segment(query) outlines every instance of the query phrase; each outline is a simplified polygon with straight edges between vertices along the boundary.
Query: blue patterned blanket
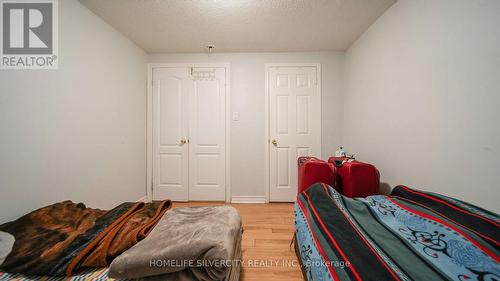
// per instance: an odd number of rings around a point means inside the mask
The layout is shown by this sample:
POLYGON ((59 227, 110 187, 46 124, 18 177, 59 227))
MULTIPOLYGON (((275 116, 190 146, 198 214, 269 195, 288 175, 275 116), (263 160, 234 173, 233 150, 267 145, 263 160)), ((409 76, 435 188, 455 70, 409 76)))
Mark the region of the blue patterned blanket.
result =
POLYGON ((397 186, 389 196, 376 195, 365 198, 348 198, 341 195, 332 188, 323 184, 316 184, 299 195, 295 204, 296 228, 296 249, 303 266, 303 272, 308 280, 372 280, 376 281, 399 280, 455 280, 459 281, 472 280, 500 280, 500 259, 499 255, 500 241, 500 219, 498 215, 461 201, 437 194, 415 190, 402 186, 397 186))

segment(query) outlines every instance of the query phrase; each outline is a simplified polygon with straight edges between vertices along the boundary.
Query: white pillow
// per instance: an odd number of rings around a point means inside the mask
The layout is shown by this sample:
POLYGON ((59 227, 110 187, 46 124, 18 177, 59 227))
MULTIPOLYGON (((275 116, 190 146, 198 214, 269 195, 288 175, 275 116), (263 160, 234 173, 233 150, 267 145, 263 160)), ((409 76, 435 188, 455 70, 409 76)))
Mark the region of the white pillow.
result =
POLYGON ((12 250, 15 240, 14 236, 6 232, 4 232, 0 231, 0 266, 4 262, 7 257, 12 250))

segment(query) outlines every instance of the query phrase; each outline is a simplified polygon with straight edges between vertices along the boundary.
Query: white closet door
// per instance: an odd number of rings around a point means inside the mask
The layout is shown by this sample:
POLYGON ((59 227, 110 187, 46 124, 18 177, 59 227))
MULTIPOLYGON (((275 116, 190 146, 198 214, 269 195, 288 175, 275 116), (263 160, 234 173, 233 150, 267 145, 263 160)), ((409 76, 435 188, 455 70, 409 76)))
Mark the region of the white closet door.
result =
POLYGON ((192 81, 193 85, 190 95, 190 103, 189 107, 190 117, 189 127, 190 131, 189 145, 190 149, 189 154, 189 200, 225 201, 225 195, 225 98, 226 94, 225 79, 226 75, 225 68, 209 68, 197 67, 192 69, 192 81))
POLYGON ((153 199, 170 199, 178 201, 184 201, 188 200, 188 172, 189 166, 187 137, 188 133, 187 98, 192 86, 189 79, 189 72, 187 67, 182 68, 154 68, 153 73, 153 159, 153 199))
POLYGON ((297 190, 297 157, 306 155, 320 157, 321 151, 321 117, 320 90, 317 79, 318 68, 314 67, 271 67, 268 73, 269 99, 270 158, 270 201, 281 202, 291 202, 295 201, 297 190))

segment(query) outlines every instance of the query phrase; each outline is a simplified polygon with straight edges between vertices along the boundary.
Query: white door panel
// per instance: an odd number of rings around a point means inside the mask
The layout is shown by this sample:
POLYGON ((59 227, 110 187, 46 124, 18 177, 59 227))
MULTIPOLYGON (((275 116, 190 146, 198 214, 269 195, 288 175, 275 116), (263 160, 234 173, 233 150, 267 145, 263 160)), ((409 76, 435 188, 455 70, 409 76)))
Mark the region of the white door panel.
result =
POLYGON ((190 149, 189 196, 190 200, 206 200, 225 201, 225 94, 225 68, 193 68, 193 84, 192 91, 190 95, 190 149))
POLYGON ((154 69, 153 76, 153 185, 153 198, 156 199, 188 200, 188 146, 180 142, 187 137, 187 119, 183 108, 188 91, 188 71, 184 68, 160 68, 154 69))
POLYGON ((297 188, 297 158, 301 156, 321 156, 321 117, 320 90, 317 80, 318 69, 314 67, 270 67, 268 73, 269 99, 269 126, 270 140, 275 140, 276 144, 270 143, 270 201, 285 202, 293 202, 296 196, 297 188))

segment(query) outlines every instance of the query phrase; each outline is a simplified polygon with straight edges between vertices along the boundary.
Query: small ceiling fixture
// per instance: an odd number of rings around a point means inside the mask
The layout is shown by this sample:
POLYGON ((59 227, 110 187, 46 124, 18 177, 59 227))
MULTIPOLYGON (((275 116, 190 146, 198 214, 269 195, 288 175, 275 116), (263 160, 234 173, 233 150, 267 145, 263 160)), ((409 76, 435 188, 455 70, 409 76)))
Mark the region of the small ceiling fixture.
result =
POLYGON ((215 48, 215 45, 213 44, 207 44, 206 46, 208 54, 211 54, 215 48))

